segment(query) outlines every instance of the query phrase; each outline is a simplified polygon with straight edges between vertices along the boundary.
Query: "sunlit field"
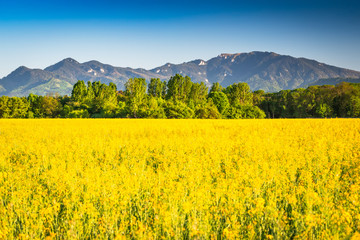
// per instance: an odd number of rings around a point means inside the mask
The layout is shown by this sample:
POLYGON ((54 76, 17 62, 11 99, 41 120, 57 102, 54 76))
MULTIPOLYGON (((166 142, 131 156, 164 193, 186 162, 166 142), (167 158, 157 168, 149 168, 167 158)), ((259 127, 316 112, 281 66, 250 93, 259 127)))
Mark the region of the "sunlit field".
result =
POLYGON ((0 121, 0 239, 237 239, 360 239, 360 119, 286 120, 96 120, 4 120, 0 121))

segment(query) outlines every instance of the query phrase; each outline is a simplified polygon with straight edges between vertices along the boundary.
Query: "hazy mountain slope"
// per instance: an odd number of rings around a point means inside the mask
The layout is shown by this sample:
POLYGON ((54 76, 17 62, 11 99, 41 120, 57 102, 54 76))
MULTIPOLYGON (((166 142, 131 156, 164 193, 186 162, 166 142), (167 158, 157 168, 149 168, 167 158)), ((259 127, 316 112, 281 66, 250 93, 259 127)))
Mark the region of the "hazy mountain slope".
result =
POLYGON ((0 80, 0 85, 6 90, 0 94, 5 95, 10 95, 8 96, 17 95, 24 95, 21 93, 29 89, 30 89, 47 82, 53 78, 53 74, 47 71, 39 69, 31 69, 21 66, 11 73, 6 77, 0 80), (13 90, 18 92, 16 94, 12 94, 13 90))
POLYGON ((237 82, 247 82, 250 86, 252 90, 262 89, 266 91, 278 91, 282 89, 291 89, 306 86, 321 78, 346 77, 360 77, 360 72, 339 68, 320 63, 316 61, 302 58, 296 58, 289 56, 279 55, 275 53, 263 52, 250 52, 252 53, 232 54, 222 54, 205 62, 203 61, 196 65, 192 62, 175 65, 170 64, 151 70, 170 73, 172 74, 181 72, 182 74, 192 76, 195 81, 207 81, 210 83, 219 82, 225 87, 237 82))
POLYGON ((211 85, 207 78, 207 70, 206 61, 199 59, 200 60, 195 60, 190 62, 179 64, 174 64, 168 63, 160 67, 150 70, 152 73, 156 73, 160 75, 161 77, 159 78, 163 78, 167 80, 172 76, 176 74, 180 74, 189 76, 194 82, 204 82, 208 84, 209 85, 211 85))
POLYGON ((125 82, 130 78, 138 78, 142 77, 147 79, 154 77, 162 77, 157 74, 153 74, 147 70, 141 69, 137 69, 116 67, 106 64, 101 63, 97 61, 91 61, 80 64, 75 59, 67 58, 60 62, 45 69, 45 70, 53 73, 56 78, 66 80, 72 84, 76 83, 78 80, 91 81, 100 81, 106 83, 113 82, 118 85, 120 89, 124 87, 125 82))
POLYGON ((6 89, 2 86, 0 84, 0 94, 6 92, 6 89))
POLYGON ((332 78, 328 79, 320 79, 316 81, 309 85, 334 85, 338 84, 342 82, 356 83, 360 83, 360 78, 332 78))
POLYGON ((68 82, 67 81, 53 78, 48 81, 42 84, 37 85, 33 87, 24 88, 20 87, 7 94, 10 96, 27 96, 31 93, 38 95, 45 95, 49 93, 57 93, 61 95, 68 95, 72 92, 73 85, 68 82))
MULTIPOLYGON (((238 82, 247 82, 250 86, 252 90, 262 89, 266 91, 278 91, 284 89, 292 89, 300 87, 306 87, 321 79, 348 78, 360 78, 360 72, 336 67, 303 58, 296 58, 269 52, 249 52, 251 53, 222 54, 207 61, 199 59, 179 64, 174 64, 168 63, 164 65, 150 70, 116 67, 96 61, 92 61, 80 63, 73 59, 68 58, 44 69, 31 69, 24 67, 20 67, 2 79, 0 79, 0 94, 12 96, 25 96, 31 92, 43 95, 49 92, 57 92, 61 94, 71 94, 71 86, 79 80, 90 81, 100 81, 105 83, 114 82, 118 87, 118 89, 124 89, 125 82, 130 78, 144 78, 148 81, 152 78, 159 78, 162 80, 167 80, 172 76, 178 73, 189 76, 195 82, 203 82, 210 87, 213 82, 218 82, 225 87, 238 82)), ((326 80, 320 82, 325 84, 326 80)))

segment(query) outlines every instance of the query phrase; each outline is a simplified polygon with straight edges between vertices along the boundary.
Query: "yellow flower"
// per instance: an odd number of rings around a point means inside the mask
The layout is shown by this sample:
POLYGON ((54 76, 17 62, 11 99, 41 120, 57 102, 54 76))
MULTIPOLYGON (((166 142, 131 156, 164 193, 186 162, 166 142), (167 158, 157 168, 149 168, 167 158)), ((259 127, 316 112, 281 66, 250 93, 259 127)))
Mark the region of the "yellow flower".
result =
POLYGON ((266 226, 271 226, 272 232, 264 238, 296 238, 346 239, 354 232, 352 239, 359 239, 360 144, 360 119, 339 119, 215 120, 97 119, 38 119, 34 120, 0 119, 0 239, 9 239, 13 236, 24 239, 56 238, 73 239, 93 238, 140 239, 181 238, 216 239, 221 229, 225 239, 257 239, 263 237, 266 226))

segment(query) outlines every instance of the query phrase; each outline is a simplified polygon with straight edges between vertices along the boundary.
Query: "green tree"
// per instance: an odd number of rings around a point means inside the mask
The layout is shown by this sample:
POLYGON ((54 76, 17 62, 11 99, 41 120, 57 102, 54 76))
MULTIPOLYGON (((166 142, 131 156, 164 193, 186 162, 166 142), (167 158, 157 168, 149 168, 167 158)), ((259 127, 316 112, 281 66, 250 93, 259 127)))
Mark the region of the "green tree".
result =
POLYGON ((183 77, 182 75, 178 74, 176 74, 176 75, 170 78, 167 84, 167 90, 166 99, 169 100, 176 102, 178 101, 185 102, 188 100, 192 87, 193 84, 191 80, 188 76, 183 77))
POLYGON ((76 102, 82 102, 85 98, 87 94, 87 88, 84 82, 85 81, 79 80, 73 87, 73 89, 71 95, 72 100, 76 102))
POLYGON ((261 119, 266 117, 265 113, 259 108, 257 106, 241 105, 234 105, 236 106, 231 106, 229 110, 228 109, 227 117, 231 119, 241 119, 245 118, 250 119, 261 119))
POLYGON ((167 118, 171 119, 176 118, 186 118, 184 119, 194 118, 194 111, 190 108, 184 103, 179 101, 177 102, 171 101, 167 101, 164 107, 165 113, 167 118))
POLYGON ((213 83, 211 87, 209 95, 210 94, 214 92, 221 92, 225 89, 217 82, 215 83, 213 83))
POLYGON ((125 84, 125 94, 127 97, 127 106, 131 117, 137 117, 137 112, 138 112, 141 105, 145 104, 146 98, 146 86, 147 86, 146 82, 144 78, 132 78, 134 79, 129 79, 125 84))
POLYGON ((160 98, 164 98, 166 96, 164 95, 166 92, 166 82, 161 81, 159 78, 151 78, 148 88, 148 92, 149 96, 160 98))
POLYGON ((316 109, 316 113, 317 115, 318 116, 323 118, 328 117, 332 114, 332 109, 328 104, 324 103, 320 104, 316 109))
POLYGON ((62 106, 58 98, 55 97, 50 95, 47 95, 41 99, 41 103, 42 115, 44 117, 50 117, 54 118, 55 117, 59 117, 62 107, 62 106))
POLYGON ((82 105, 82 109, 87 109, 91 115, 91 116, 96 117, 113 117, 118 108, 117 94, 116 89, 116 85, 111 82, 107 85, 98 81, 88 84, 86 101, 82 105))
POLYGON ((333 106, 335 114, 338 117, 351 117, 351 97, 357 95, 354 91, 354 86, 349 83, 342 82, 344 83, 337 84, 334 90, 335 98, 334 96, 333 106))
POLYGON ((254 91, 253 94, 253 105, 258 106, 260 106, 262 102, 262 100, 263 102, 265 98, 265 94, 264 90, 256 90, 258 91, 254 91))
POLYGON ((203 82, 199 83, 194 83, 192 84, 190 92, 187 97, 188 101, 191 101, 196 105, 205 103, 206 101, 208 90, 208 89, 203 82))
POLYGON ((242 105, 250 105, 250 107, 253 103, 253 94, 250 89, 249 85, 246 83, 235 83, 229 86, 225 89, 225 93, 227 94, 230 104, 233 105, 239 104, 242 105))
POLYGON ((8 117, 15 118, 23 118, 27 117, 28 110, 30 106, 30 105, 26 98, 24 97, 18 98, 20 97, 11 97, 13 98, 9 98, 8 104, 8 108, 12 111, 10 111, 10 116, 8 117))
MULTIPOLYGON (((287 103, 288 103, 287 109, 289 110, 287 117, 308 117, 307 113, 308 105, 308 104, 311 100, 307 98, 306 94, 306 90, 303 88, 299 88, 291 91, 288 95, 287 103)), ((311 105, 310 109, 310 111, 312 107, 311 105)))
POLYGON ((213 103, 217 108, 219 113, 223 115, 226 112, 230 105, 226 94, 222 92, 216 91, 215 92, 211 92, 208 97, 210 98, 213 103))
POLYGON ((44 97, 42 96, 35 95, 31 93, 30 93, 27 99, 30 105, 29 109, 30 115, 33 115, 33 117, 38 118, 44 117, 44 113, 42 104, 43 100, 44 97))
POLYGON ((353 95, 350 99, 350 110, 349 115, 352 117, 360 117, 360 96, 358 95, 353 95))
POLYGON ((7 96, 1 96, 0 99, 0 118, 10 118, 11 114, 11 110, 9 106, 8 105, 9 99, 11 99, 7 96))
POLYGON ((89 80, 87 83, 86 97, 84 103, 90 108, 95 97, 95 94, 93 86, 91 82, 89 80))
POLYGON ((277 106, 275 111, 277 111, 277 113, 276 117, 290 117, 291 115, 289 107, 290 104, 288 103, 289 101, 291 90, 283 90, 274 95, 274 96, 276 100, 275 101, 277 102, 277 106))
POLYGON ((81 109, 79 110, 74 110, 70 112, 67 116, 69 118, 89 118, 90 116, 90 115, 86 109, 81 109))
POLYGON ((165 100, 164 100, 161 98, 150 97, 146 104, 141 105, 137 114, 139 117, 144 118, 166 118, 165 110, 164 109, 163 105, 165 104, 165 100))
MULTIPOLYGON (((204 104, 196 106, 195 113, 196 118, 205 119, 217 119, 221 118, 221 114, 219 113, 218 109, 213 102, 211 98, 204 104)), ((216 93, 218 93, 217 91, 216 93)))

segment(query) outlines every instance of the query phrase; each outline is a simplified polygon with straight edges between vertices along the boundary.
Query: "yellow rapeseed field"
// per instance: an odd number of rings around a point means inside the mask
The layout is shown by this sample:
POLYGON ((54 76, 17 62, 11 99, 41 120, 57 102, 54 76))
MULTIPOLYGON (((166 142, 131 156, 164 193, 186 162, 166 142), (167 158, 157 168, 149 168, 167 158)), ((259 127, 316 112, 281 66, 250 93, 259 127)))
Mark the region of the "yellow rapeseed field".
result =
POLYGON ((103 119, 74 120, 66 119, 14 120, 2 119, 0 123, 0 239, 360 239, 360 119, 265 120, 125 120, 103 119))

